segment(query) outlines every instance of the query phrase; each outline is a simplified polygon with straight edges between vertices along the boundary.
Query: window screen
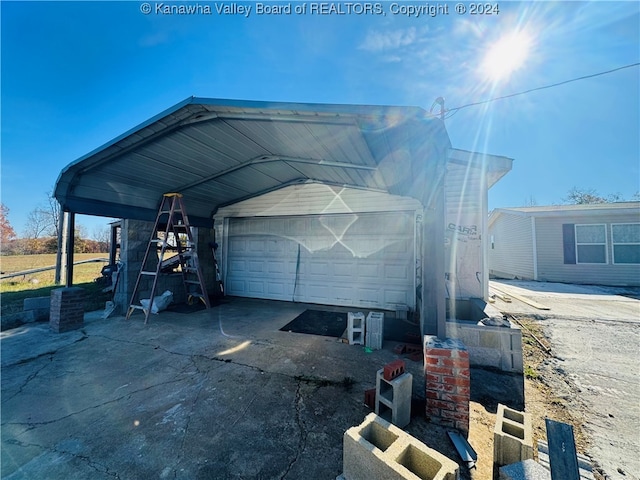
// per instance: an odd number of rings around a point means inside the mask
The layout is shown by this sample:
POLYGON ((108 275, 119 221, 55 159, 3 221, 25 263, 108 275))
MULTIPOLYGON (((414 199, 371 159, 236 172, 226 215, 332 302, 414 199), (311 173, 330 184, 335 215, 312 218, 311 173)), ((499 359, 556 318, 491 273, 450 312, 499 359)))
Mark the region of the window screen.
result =
POLYGON ((640 264, 640 223, 631 223, 627 224, 612 224, 613 259, 614 263, 619 264, 640 264))
POLYGON ((607 263, 607 254, 606 249, 607 245, 606 238, 606 226, 603 224, 594 224, 590 225, 575 225, 575 234, 577 258, 577 263, 598 264, 603 264, 607 263))

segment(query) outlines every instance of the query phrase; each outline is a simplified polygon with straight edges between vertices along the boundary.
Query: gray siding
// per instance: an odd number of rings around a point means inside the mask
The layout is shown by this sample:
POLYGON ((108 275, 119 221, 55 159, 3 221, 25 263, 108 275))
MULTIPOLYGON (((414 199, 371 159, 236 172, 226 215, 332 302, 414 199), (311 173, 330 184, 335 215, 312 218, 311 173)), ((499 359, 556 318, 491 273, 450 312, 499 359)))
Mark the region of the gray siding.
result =
MULTIPOLYGON (((531 218, 527 216, 509 214, 502 212, 488 228, 488 251, 490 274, 500 277, 526 279, 535 279, 534 271, 533 231, 531 218), (494 241, 492 246, 491 240, 492 236, 494 241)), ((562 253, 562 243, 558 250, 562 253)))
POLYGON ((537 217, 536 222, 536 233, 538 249, 538 280, 564 282, 569 283, 625 286, 629 285, 640 286, 640 265, 634 264, 614 264, 611 234, 611 224, 620 223, 635 223, 639 221, 638 215, 618 215, 587 217, 579 215, 558 217, 537 217), (607 234, 607 248, 608 264, 564 264, 562 224, 606 224, 607 234))

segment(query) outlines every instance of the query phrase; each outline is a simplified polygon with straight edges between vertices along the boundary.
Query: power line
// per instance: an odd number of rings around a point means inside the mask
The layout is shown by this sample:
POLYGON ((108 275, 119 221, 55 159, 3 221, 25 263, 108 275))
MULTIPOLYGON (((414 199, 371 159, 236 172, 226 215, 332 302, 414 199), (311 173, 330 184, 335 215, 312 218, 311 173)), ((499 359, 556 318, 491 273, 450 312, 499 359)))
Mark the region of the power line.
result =
POLYGON ((552 84, 534 88, 520 92, 515 93, 493 98, 486 100, 472 103, 444 110, 444 113, 449 114, 445 119, 449 118, 462 109, 468 107, 481 105, 504 99, 510 98, 530 93, 563 85, 582 80, 596 77, 616 72, 625 69, 635 67, 640 65, 640 62, 626 65, 620 67, 605 71, 574 78, 572 79, 559 82, 552 84))

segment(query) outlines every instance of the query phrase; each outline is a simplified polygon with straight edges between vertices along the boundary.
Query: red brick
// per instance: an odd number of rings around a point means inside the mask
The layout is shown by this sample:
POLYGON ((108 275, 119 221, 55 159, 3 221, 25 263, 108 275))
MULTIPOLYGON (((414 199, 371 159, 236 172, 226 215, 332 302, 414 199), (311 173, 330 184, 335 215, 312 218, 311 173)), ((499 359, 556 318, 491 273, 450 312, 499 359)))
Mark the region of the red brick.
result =
POLYGON ((419 362, 423 361, 423 355, 421 351, 420 351, 412 353, 409 357, 409 359, 415 362, 419 362))
POLYGON ((465 378, 470 378, 470 369, 468 368, 464 369, 457 370, 455 373, 456 375, 457 376, 465 378))
POLYGON ((423 350, 421 345, 413 344, 406 344, 405 347, 405 352, 410 354, 416 352, 420 352, 421 354, 423 350))
POLYGON ((469 362, 462 359, 443 358, 441 359, 440 360, 441 364, 445 366, 450 366, 456 368, 469 368, 469 362))
POLYGON ((428 356, 447 357, 451 357, 452 355, 452 350, 448 349, 438 348, 431 348, 427 347, 426 350, 426 355, 428 356))
POLYGON ((425 412, 426 410, 426 415, 428 415, 440 418, 440 409, 433 407, 427 406, 425 412))
POLYGON ((441 360, 441 358, 439 357, 426 357, 425 360, 425 364, 432 365, 439 365, 441 360))
POLYGON ((456 406, 453 402, 449 402, 438 400, 427 400, 427 405, 431 407, 435 407, 440 409, 444 411, 446 410, 451 411, 455 411, 456 406))
POLYGON ((424 371, 428 374, 438 374, 453 375, 453 371, 452 368, 448 367, 434 366, 426 366, 424 371))
POLYGON ((455 357, 456 356, 459 358, 469 359, 469 352, 464 350, 458 350, 457 349, 455 357))
POLYGON ((399 355, 400 355, 404 353, 406 348, 406 345, 404 344, 399 344, 395 346, 393 352, 399 355))
POLYGON ((385 380, 390 381, 397 377, 401 375, 405 372, 405 362, 399 359, 392 362, 384 366, 383 371, 383 376, 385 380))
POLYGON ((441 398, 441 393, 436 391, 426 391, 426 398, 429 399, 433 399, 437 400, 441 398))
POLYGON ((469 378, 454 377, 448 376, 443 376, 443 382, 444 384, 460 386, 469 386, 470 382, 469 378))
POLYGON ((442 418, 468 422, 469 420, 469 414, 467 413, 463 413, 445 410, 442 410, 441 413, 442 418))
POLYGON ((440 399, 443 400, 453 402, 458 405, 458 404, 467 403, 467 405, 469 401, 469 397, 464 395, 460 395, 445 393, 447 392, 442 392, 440 395, 440 399))
POLYGON ((426 386, 426 390, 440 391, 444 391, 448 393, 455 393, 457 388, 453 385, 447 385, 443 383, 429 382, 428 382, 426 386))
POLYGON ((371 389, 365 390, 364 395, 364 404, 370 408, 371 409, 375 409, 376 389, 377 388, 373 388, 371 389))
POLYGON ((426 373, 426 381, 429 382, 433 382, 442 383, 442 376, 440 375, 436 375, 428 373, 427 375, 426 373))
POLYGON ((468 399, 470 396, 470 387, 457 386, 454 390, 456 394, 466 396, 468 399))
POLYGON ((439 425, 444 426, 442 427, 455 428, 456 423, 454 420, 444 419, 440 417, 432 416, 431 416, 429 420, 433 423, 439 425))

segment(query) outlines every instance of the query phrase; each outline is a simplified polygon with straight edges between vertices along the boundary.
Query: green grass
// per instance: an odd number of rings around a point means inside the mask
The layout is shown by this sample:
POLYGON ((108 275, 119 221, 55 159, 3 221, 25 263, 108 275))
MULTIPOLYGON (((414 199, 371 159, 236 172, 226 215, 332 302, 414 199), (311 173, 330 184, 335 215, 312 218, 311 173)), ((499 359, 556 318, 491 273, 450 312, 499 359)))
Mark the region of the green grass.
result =
POLYGON ((529 379, 534 380, 538 378, 540 376, 536 369, 528 365, 525 365, 524 372, 525 377, 529 379))
MULTIPOLYGON (((22 310, 24 298, 50 296, 51 290, 65 286, 54 284, 55 271, 53 270, 8 279, 0 280, 0 299, 2 315, 18 312, 22 310)), ((111 299, 112 293, 102 293, 103 284, 95 283, 95 279, 101 277, 101 268, 108 262, 97 262, 74 266, 73 285, 87 289, 87 300, 84 310, 89 311, 103 309, 106 301, 111 299)), ((45 254, 41 255, 30 255, 4 256, 0 257, 0 269, 4 274, 55 265, 56 261, 56 254, 45 254)), ((89 254, 74 254, 74 260, 78 261, 96 258, 106 258, 108 254, 91 253, 89 254)))

